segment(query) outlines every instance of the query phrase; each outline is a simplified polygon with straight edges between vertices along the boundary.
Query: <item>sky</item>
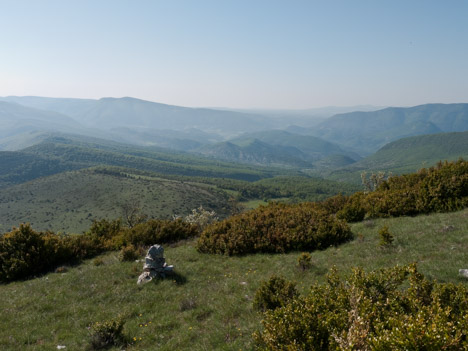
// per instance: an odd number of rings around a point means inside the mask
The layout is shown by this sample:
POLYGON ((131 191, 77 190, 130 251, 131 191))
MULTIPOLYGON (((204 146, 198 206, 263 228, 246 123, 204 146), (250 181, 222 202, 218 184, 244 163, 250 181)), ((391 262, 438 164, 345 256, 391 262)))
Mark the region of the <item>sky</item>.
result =
POLYGON ((243 108, 297 109, 331 106, 373 105, 378 106, 412 106, 427 103, 445 103, 468 102, 468 0, 326 0, 320 1, 282 0, 7 0, 0 0, 0 96, 27 95, 58 97, 92 98, 129 96, 168 104, 197 107, 203 106, 243 108))

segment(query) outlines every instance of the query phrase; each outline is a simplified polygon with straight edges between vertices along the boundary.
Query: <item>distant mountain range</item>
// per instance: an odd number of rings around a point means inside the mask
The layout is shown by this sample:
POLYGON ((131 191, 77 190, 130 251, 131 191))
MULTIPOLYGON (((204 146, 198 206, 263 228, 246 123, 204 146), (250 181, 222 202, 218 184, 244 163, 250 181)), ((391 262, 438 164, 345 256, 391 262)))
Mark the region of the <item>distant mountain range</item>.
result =
POLYGON ((274 127, 274 121, 261 115, 203 108, 192 108, 169 105, 127 97, 123 98, 104 98, 97 100, 71 99, 32 97, 6 97, 0 99, 6 102, 11 102, 34 108, 57 112, 68 116, 85 126, 109 131, 119 127, 134 128, 146 128, 150 129, 183 131, 194 128, 208 132, 231 136, 249 130, 262 130, 274 127))
POLYGON ((338 112, 349 111, 350 108, 341 107, 292 111, 288 110, 271 111, 267 110, 238 110, 182 107, 163 104, 132 98, 103 98, 98 100, 84 99, 32 97, 0 97, 0 150, 19 150, 60 134, 99 138, 135 145, 157 147, 195 153, 220 160, 260 165, 329 170, 347 165, 375 152, 387 144, 405 137, 452 132, 468 131, 468 104, 430 104, 407 108, 390 107, 378 110, 372 106, 362 106, 354 107, 365 110, 329 115, 338 112))
POLYGON ((326 140, 331 141, 362 154, 367 155, 376 151, 386 144, 405 137, 446 132, 459 132, 468 130, 468 104, 428 104, 409 108, 397 108, 393 107, 371 112, 354 112, 336 115, 325 120, 315 127, 308 130, 308 134, 320 137, 326 140))

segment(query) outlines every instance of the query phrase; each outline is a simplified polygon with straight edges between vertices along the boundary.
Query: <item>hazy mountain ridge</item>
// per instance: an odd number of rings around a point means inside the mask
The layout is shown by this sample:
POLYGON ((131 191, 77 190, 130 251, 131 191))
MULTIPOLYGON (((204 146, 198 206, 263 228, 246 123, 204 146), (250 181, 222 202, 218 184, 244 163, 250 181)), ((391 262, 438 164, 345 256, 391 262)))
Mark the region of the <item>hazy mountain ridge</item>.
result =
POLYGON ((468 104, 428 104, 407 108, 392 107, 372 112, 355 112, 336 115, 328 119, 309 131, 309 133, 339 144, 364 154, 369 154, 376 151, 389 142, 410 136, 446 132, 459 132, 468 130, 468 104))
MULTIPOLYGON (((182 107, 152 102, 128 97, 124 98, 80 99, 29 97, 0 97, 0 122, 3 127, 0 131, 0 149, 16 150, 33 145, 56 133, 71 133, 116 141, 124 143, 200 153, 220 160, 258 165, 282 166, 306 168, 330 169, 343 166, 354 160, 359 160, 359 155, 369 155, 390 142, 409 136, 468 130, 468 104, 428 104, 408 108, 392 107, 374 111, 358 111, 331 116, 312 128, 290 124, 286 131, 275 129, 282 113, 288 113, 291 117, 295 112, 278 110, 276 115, 271 111, 259 110, 259 114, 253 114, 252 110, 237 112, 238 111, 182 107)), ((325 113, 341 109, 325 108, 295 111, 297 117, 303 118, 302 114, 325 113)))
POLYGON ((156 129, 169 129, 183 131, 192 128, 200 129, 206 131, 230 135, 248 130, 261 130, 272 126, 272 120, 264 116, 230 111, 216 110, 204 108, 192 108, 163 104, 129 97, 119 98, 102 98, 98 100, 70 99, 33 97, 6 97, 1 99, 5 101, 14 101, 15 103, 38 107, 53 111, 65 113, 84 125, 91 127, 97 127, 107 130, 118 127, 142 127, 156 129))
POLYGON ((0 101, 0 136, 5 137, 25 132, 40 130, 48 130, 52 126, 53 130, 60 131, 70 132, 74 130, 79 130, 84 127, 70 117, 56 112, 41 110, 24 106, 19 104, 0 101))

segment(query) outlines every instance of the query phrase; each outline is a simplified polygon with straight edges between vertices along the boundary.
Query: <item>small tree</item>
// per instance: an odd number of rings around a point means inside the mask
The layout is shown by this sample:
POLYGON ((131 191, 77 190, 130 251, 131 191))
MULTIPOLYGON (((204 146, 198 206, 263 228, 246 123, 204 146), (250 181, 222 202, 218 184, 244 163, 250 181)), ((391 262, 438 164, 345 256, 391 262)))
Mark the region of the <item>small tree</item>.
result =
POLYGON ((268 281, 264 281, 256 292, 254 299, 253 306, 254 308, 262 311, 271 310, 287 305, 291 301, 299 295, 297 290, 295 284, 279 276, 273 275, 268 281))
POLYGON ((364 188, 365 192, 372 192, 376 190, 381 184, 387 180, 393 175, 390 171, 387 175, 384 171, 380 171, 377 173, 371 173, 368 179, 367 176, 367 172, 362 172, 361 175, 361 181, 364 188))
POLYGON ((193 209, 191 214, 187 215, 184 219, 184 221, 190 224, 193 224, 198 226, 200 232, 204 230, 208 225, 214 222, 218 221, 218 218, 215 212, 216 211, 208 211, 203 208, 203 206, 201 206, 197 209, 193 209))
POLYGON ((147 219, 147 215, 142 213, 141 205, 139 201, 134 199, 128 202, 123 204, 122 207, 123 218, 127 225, 127 226, 131 228, 138 224, 143 222, 147 219))
POLYGON ((383 247, 389 246, 393 243, 394 239, 394 237, 390 232, 388 226, 387 227, 386 225, 381 228, 380 229, 378 233, 380 238, 379 245, 383 247))
POLYGON ((309 268, 310 268, 311 264, 311 256, 309 253, 305 252, 303 252, 298 258, 298 265, 301 270, 304 271, 309 268))

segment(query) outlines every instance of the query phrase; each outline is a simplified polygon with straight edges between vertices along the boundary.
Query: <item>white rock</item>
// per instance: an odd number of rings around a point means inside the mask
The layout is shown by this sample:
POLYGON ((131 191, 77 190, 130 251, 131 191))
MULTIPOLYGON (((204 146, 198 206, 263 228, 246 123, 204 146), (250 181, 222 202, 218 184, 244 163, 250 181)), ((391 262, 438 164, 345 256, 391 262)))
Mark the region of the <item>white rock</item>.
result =
POLYGON ((459 275, 461 275, 463 277, 468 278, 468 269, 459 269, 459 275))

